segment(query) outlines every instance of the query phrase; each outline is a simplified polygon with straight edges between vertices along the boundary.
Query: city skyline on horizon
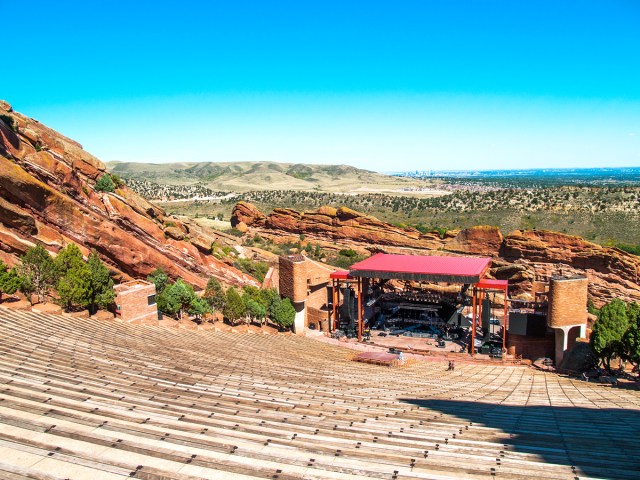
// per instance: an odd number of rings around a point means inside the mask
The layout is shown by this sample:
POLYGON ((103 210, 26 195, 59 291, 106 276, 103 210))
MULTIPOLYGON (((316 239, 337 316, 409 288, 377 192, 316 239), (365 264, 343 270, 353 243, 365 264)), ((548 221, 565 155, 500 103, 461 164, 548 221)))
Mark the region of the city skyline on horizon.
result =
MULTIPOLYGON (((71 2, 55 6, 36 1, 42 14, 35 17, 21 48, 30 51, 46 43, 49 51, 59 52, 51 62, 20 62, 20 74, 0 79, 0 95, 18 111, 41 122, 82 143, 85 149, 104 161, 174 162, 206 161, 223 162, 262 161, 321 164, 345 164, 380 172, 419 170, 476 170, 522 168, 632 167, 640 165, 640 63, 633 60, 640 44, 640 4, 619 0, 602 7, 595 2, 540 3, 536 8, 495 0, 483 5, 461 0, 443 6, 408 0, 401 2, 373 2, 364 9, 356 2, 328 2, 320 6, 283 1, 268 5, 244 0, 233 5, 188 1, 177 11, 167 2, 138 2, 123 12, 116 1, 110 8, 71 2)), ((17 4, 6 4, 7 19, 20 13, 17 4)))

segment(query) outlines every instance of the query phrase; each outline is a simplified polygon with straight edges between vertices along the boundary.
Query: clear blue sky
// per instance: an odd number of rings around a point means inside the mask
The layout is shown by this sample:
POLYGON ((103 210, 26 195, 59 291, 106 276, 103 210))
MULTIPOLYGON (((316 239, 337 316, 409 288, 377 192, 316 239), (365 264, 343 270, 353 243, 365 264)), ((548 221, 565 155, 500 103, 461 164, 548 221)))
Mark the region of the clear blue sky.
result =
POLYGON ((104 161, 238 161, 261 160, 313 163, 344 163, 376 170, 610 166, 640 166, 640 0, 436 1, 209 1, 129 1, 93 2, 0 0, 0 14, 5 28, 0 96, 19 110, 72 137, 104 161))

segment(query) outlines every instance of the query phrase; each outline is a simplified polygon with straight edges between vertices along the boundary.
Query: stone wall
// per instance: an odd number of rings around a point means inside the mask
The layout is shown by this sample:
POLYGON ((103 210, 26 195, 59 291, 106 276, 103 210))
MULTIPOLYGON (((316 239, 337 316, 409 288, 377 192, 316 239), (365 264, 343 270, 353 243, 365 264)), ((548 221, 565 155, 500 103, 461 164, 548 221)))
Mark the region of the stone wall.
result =
POLYGON ((543 337, 522 336, 522 335, 509 334, 507 338, 508 344, 507 342, 508 347, 515 347, 515 353, 518 355, 522 355, 523 358, 534 360, 538 358, 554 358, 555 354, 555 338, 554 334, 543 337))

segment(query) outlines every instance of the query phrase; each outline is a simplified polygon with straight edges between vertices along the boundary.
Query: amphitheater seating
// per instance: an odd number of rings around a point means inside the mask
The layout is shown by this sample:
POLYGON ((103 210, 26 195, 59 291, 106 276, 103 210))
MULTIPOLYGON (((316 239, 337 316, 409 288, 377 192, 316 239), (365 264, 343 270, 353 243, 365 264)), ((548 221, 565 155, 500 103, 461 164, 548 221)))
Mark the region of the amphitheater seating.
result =
POLYGON ((446 372, 446 362, 417 362, 401 370, 351 361, 351 350, 305 338, 176 329, 6 310, 0 307, 0 479, 188 479, 265 478, 281 480, 309 478, 331 479, 502 478, 516 479, 639 478, 640 393, 588 383, 518 366, 464 365, 446 372))

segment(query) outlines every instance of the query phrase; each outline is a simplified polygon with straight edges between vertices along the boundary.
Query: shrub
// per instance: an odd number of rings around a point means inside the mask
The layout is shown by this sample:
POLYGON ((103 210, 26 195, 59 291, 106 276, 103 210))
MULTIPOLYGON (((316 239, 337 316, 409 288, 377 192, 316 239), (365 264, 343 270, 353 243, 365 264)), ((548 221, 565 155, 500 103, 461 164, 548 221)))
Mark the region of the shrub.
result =
POLYGON ((15 270, 8 270, 5 264, 0 260, 0 302, 2 299, 2 294, 12 294, 16 292, 20 285, 19 278, 15 270))
POLYGON ((115 186, 109 174, 105 173, 96 183, 94 187, 96 191, 105 192, 115 192, 115 186))
POLYGON ((121 188, 126 185, 125 184, 124 180, 119 176, 115 174, 110 174, 110 176, 115 188, 121 188))
POLYGON ((261 282, 264 281, 265 276, 270 266, 266 263, 252 260, 248 259, 242 259, 238 258, 234 263, 234 265, 237 269, 254 277, 261 282))

